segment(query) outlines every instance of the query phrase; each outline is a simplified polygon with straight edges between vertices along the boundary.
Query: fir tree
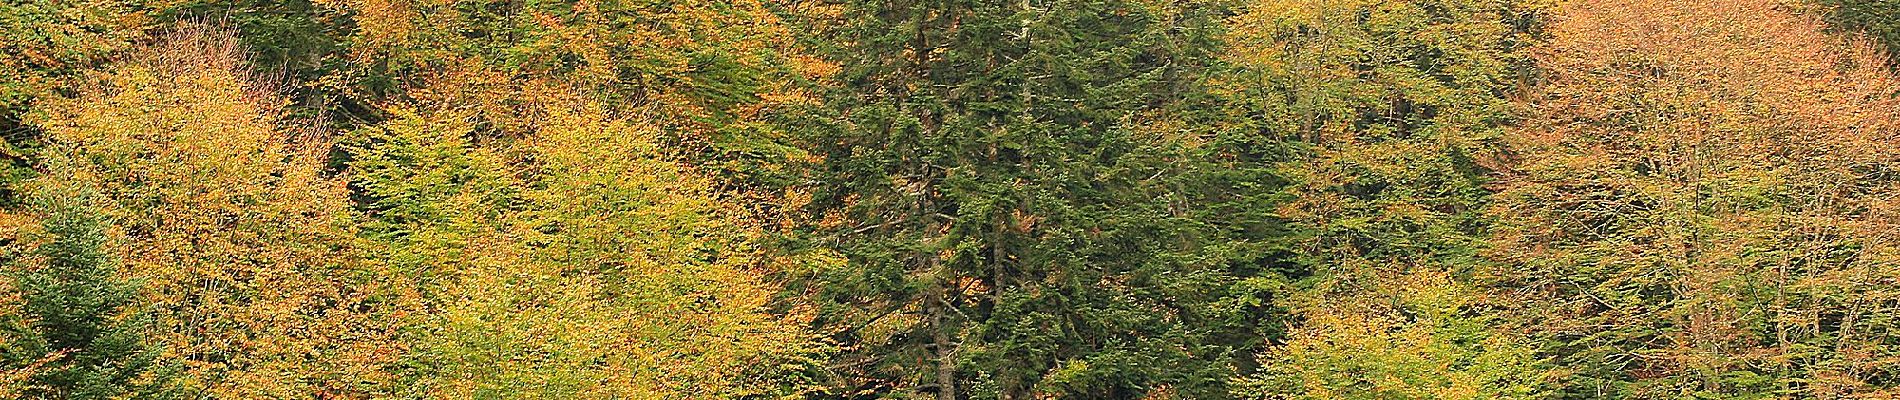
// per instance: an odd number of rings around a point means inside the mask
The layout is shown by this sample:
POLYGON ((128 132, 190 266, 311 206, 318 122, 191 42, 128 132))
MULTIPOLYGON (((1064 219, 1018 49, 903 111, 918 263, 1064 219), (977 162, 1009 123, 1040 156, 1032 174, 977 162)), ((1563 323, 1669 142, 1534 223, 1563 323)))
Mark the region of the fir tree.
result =
POLYGON ((824 325, 851 350, 836 362, 848 394, 870 396, 934 396, 939 399, 1130 398, 1176 394, 1192 398, 1222 397, 1236 347, 1259 343, 1230 294, 1237 279, 1202 248, 1211 240, 1205 224, 1185 201, 1194 137, 1183 134, 1171 112, 1182 110, 1199 95, 1196 82, 1210 61, 1221 7, 1210 3, 1157 4, 1114 0, 960 1, 856 1, 846 3, 837 58, 843 65, 842 85, 830 101, 838 122, 807 137, 821 160, 812 166, 814 228, 822 243, 834 243, 852 262, 814 278, 824 325))
POLYGON ((130 396, 153 399, 164 393, 161 378, 165 374, 153 348, 141 340, 141 331, 146 325, 145 315, 136 309, 137 284, 124 278, 105 247, 104 224, 96 212, 84 206, 84 196, 36 196, 35 201, 46 213, 40 220, 45 238, 29 256, 16 259, 8 272, 22 303, 18 318, 7 321, 7 346, 0 349, 0 359, 13 368, 33 365, 36 372, 23 383, 22 397, 61 399, 109 399, 130 396))

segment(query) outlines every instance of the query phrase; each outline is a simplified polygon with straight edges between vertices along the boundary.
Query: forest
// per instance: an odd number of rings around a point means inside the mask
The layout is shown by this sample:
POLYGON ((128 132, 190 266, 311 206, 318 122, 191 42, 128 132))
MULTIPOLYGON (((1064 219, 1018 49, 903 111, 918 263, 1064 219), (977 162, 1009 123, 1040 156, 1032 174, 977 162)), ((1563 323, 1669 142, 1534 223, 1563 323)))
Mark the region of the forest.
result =
POLYGON ((1039 400, 1068 399, 1900 399, 1900 57, 1900 0, 4 0, 0 18, 0 399, 576 399, 1039 400))

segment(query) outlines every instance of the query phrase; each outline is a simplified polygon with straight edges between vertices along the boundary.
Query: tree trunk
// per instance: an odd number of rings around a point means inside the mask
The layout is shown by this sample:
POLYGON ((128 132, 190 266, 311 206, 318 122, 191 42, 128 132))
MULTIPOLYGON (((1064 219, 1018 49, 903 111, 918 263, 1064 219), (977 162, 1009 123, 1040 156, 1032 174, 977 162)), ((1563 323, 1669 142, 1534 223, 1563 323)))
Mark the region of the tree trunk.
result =
POLYGON ((936 354, 936 383, 938 387, 937 400, 957 400, 955 375, 956 371, 954 349, 949 336, 945 302, 942 293, 943 288, 938 288, 936 292, 931 295, 930 316, 932 320, 933 347, 936 354))

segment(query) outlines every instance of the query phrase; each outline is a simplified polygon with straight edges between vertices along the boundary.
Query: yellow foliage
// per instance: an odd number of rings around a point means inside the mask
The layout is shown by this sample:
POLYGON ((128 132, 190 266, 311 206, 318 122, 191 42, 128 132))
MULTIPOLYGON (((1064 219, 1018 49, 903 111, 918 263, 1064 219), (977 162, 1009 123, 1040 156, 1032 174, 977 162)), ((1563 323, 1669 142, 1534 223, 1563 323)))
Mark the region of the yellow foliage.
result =
POLYGON ((165 7, 171 1, 111 0, 24 0, 0 5, 0 109, 14 109, 67 84, 87 68, 131 47, 154 24, 149 12, 165 7))
POLYGON ((319 5, 352 13, 358 23, 354 56, 362 64, 376 66, 399 80, 411 100, 476 107, 484 118, 505 132, 526 133, 538 112, 534 102, 576 88, 626 104, 655 109, 651 123, 695 141, 703 141, 726 124, 754 121, 761 111, 814 101, 801 81, 825 78, 839 70, 835 64, 806 54, 795 41, 796 35, 765 0, 673 3, 662 7, 591 1, 496 5, 480 0, 407 2, 380 0, 323 0, 319 5), (475 11, 499 7, 514 8, 509 15, 497 16, 475 11))
POLYGON ((124 271, 145 284, 141 299, 159 318, 150 338, 164 347, 164 358, 183 362, 182 385, 217 398, 360 397, 387 378, 383 370, 401 348, 387 336, 391 326, 377 318, 377 304, 367 297, 378 290, 371 263, 362 258, 353 232, 344 183, 321 174, 320 157, 328 148, 322 133, 284 114, 285 101, 246 67, 246 61, 230 33, 196 26, 179 29, 99 77, 99 84, 75 98, 49 101, 37 121, 48 133, 47 174, 29 185, 91 187, 99 192, 93 206, 118 227, 110 234, 116 258, 126 263, 124 271))
POLYGON ((1261 395, 1319 399, 1528 398, 1546 380, 1527 342, 1483 312, 1493 304, 1461 274, 1485 262, 1474 253, 1483 246, 1478 212, 1486 201, 1480 160, 1507 153, 1496 138, 1510 113, 1505 93, 1517 83, 1513 63, 1527 59, 1513 50, 1535 36, 1521 21, 1531 20, 1544 5, 1535 1, 1487 0, 1416 1, 1322 0, 1270 0, 1250 3, 1227 23, 1229 50, 1222 56, 1240 70, 1215 86, 1241 110, 1231 141, 1257 141, 1285 146, 1284 155, 1265 149, 1241 148, 1233 153, 1263 152, 1274 177, 1286 180, 1271 211, 1288 228, 1294 261, 1314 271, 1307 288, 1288 304, 1294 319, 1288 339, 1263 359, 1265 373, 1250 381, 1261 395))
POLYGON ((465 141, 469 114, 429 115, 405 111, 374 137, 426 151, 371 147, 361 150, 379 164, 381 157, 458 165, 466 171, 404 176, 374 194, 441 213, 422 219, 405 212, 395 257, 422 263, 429 314, 414 318, 418 384, 433 398, 725 398, 774 389, 750 375, 786 358, 811 354, 814 337, 804 330, 810 311, 773 312, 768 306, 777 290, 765 278, 768 274, 824 259, 770 255, 759 247, 761 224, 750 221, 744 208, 721 197, 715 182, 663 157, 652 127, 635 118, 611 115, 598 103, 570 96, 545 99, 532 134, 497 152, 465 141), (420 182, 441 182, 442 187, 395 189, 420 182), (473 177, 460 183, 437 179, 443 176, 473 177))
POLYGON ((1531 389, 1546 379, 1525 364, 1532 359, 1529 345, 1515 336, 1489 332, 1490 326, 1461 313, 1485 299, 1440 270, 1422 269, 1408 272, 1388 272, 1358 280, 1334 280, 1293 300, 1294 308, 1304 320, 1288 334, 1285 345, 1277 347, 1264 359, 1273 379, 1285 380, 1286 388, 1275 390, 1301 399, 1484 399, 1533 398, 1531 389))

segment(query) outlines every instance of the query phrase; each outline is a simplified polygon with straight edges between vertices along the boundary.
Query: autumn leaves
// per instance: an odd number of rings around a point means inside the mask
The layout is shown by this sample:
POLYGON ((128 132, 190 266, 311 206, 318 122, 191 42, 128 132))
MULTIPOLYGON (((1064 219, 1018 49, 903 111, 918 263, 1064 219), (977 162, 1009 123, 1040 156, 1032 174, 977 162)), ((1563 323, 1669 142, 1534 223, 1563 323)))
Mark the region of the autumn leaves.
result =
POLYGON ((35 196, 93 192, 88 205, 109 222, 106 248, 141 288, 136 308, 156 319, 149 341, 161 362, 149 370, 176 391, 220 398, 358 397, 414 390, 433 398, 534 395, 549 398, 659 398, 740 396, 772 389, 773 382, 747 375, 812 350, 800 314, 768 313, 767 306, 777 291, 760 276, 796 259, 765 254, 758 245, 761 226, 747 210, 723 201, 713 180, 672 160, 649 116, 607 110, 601 103, 560 88, 530 87, 539 97, 510 99, 510 114, 477 115, 467 107, 488 105, 454 98, 388 102, 390 119, 349 134, 326 131, 320 121, 290 117, 279 88, 252 70, 231 31, 188 24, 116 64, 76 97, 43 100, 33 123, 46 128, 45 174, 23 184, 35 196), (470 140, 483 118, 517 118, 515 138, 470 140), (325 165, 340 136, 352 157, 340 172, 325 165))
POLYGON ((31 397, 401 398, 1496 398, 1883 397, 1900 377, 1900 233, 1893 194, 1900 186, 1900 84, 1877 49, 1828 31, 1810 6, 1772 0, 1268 0, 1238 3, 1097 1, 563 2, 333 0, 310 6, 351 25, 320 33, 347 50, 308 72, 326 92, 253 71, 237 32, 162 19, 164 4, 34 4, 3 9, 47 24, 7 25, 0 55, 0 111, 32 110, 1 127, 35 135, 4 154, 24 180, 12 183, 0 332, 0 393, 31 397))
POLYGON ((1291 303, 1300 319, 1254 385, 1311 398, 1604 398, 1879 395, 1893 375, 1889 294, 1894 262, 1893 199, 1895 80, 1883 57, 1865 43, 1828 33, 1814 10, 1789 1, 1629 1, 1555 3, 1318 1, 1257 8, 1237 18, 1234 60, 1258 73, 1241 84, 1281 88, 1261 96, 1264 109, 1317 147, 1310 157, 1285 166, 1299 196, 1278 214, 1320 232, 1305 240, 1307 255, 1328 257, 1329 275, 1291 303), (1539 15, 1548 23, 1540 30, 1519 29, 1539 15))
POLYGON ((1493 210, 1500 218, 1496 254, 1507 262, 1501 283, 1529 302, 1519 325, 1554 356, 1570 393, 1616 393, 1634 397, 1733 396, 1759 392, 1822 398, 1877 391, 1892 375, 1891 321, 1877 315, 1891 313, 1883 286, 1894 279, 1893 177, 1886 173, 1900 158, 1894 143, 1896 80, 1870 45, 1827 34, 1818 18, 1786 2, 1740 0, 1719 2, 1637 1, 1571 2, 1560 6, 1538 58, 1548 78, 1525 98, 1529 118, 1509 137, 1518 161, 1505 170, 1493 210))

